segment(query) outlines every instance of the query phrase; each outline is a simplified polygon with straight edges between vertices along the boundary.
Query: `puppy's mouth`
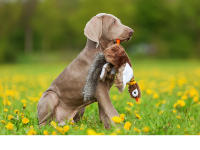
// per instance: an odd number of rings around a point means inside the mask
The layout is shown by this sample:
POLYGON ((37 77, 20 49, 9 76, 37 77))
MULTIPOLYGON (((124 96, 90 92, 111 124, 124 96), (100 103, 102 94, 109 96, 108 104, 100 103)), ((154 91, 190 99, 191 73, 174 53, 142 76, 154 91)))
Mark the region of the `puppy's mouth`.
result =
MULTIPOLYGON (((121 40, 120 38, 120 43, 127 42, 132 38, 131 37, 121 40)), ((114 44, 118 43, 116 42, 118 41, 114 40, 114 44)))

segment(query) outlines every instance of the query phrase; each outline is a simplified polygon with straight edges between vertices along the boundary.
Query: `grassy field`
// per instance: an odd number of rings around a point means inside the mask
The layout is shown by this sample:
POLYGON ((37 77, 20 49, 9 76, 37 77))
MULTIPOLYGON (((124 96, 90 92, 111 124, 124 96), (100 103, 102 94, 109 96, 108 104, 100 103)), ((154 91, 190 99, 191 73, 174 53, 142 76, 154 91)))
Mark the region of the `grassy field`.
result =
POLYGON ((48 88, 51 83, 68 64, 66 63, 49 63, 5 65, 0 65, 0 134, 3 135, 14 134, 19 135, 34 134, 41 135, 45 134, 54 135, 54 134, 79 135, 95 134, 108 135, 112 134, 123 135, 183 135, 188 134, 195 135, 200 134, 200 103, 199 99, 200 87, 200 61, 190 60, 191 61, 179 60, 132 60, 133 68, 136 80, 139 84, 142 91, 142 97, 138 103, 133 99, 130 98, 127 87, 123 93, 119 94, 117 88, 113 86, 110 92, 110 96, 113 104, 121 116, 121 122, 116 124, 116 126, 109 130, 105 130, 102 124, 99 120, 97 103, 87 106, 84 116, 79 122, 75 123, 67 122, 67 125, 63 127, 57 127, 56 123, 52 122, 52 125, 39 128, 38 126, 37 111, 37 103, 43 92, 48 88))

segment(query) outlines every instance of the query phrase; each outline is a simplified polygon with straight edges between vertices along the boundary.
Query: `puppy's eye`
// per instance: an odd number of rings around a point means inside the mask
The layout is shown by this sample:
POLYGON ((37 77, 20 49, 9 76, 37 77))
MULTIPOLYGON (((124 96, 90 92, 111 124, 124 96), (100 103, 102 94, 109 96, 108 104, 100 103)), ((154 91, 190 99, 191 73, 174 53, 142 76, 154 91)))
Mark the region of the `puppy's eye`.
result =
POLYGON ((116 21, 114 20, 112 24, 115 24, 116 21))
POLYGON ((138 89, 135 89, 132 93, 132 94, 134 97, 138 96, 138 89))

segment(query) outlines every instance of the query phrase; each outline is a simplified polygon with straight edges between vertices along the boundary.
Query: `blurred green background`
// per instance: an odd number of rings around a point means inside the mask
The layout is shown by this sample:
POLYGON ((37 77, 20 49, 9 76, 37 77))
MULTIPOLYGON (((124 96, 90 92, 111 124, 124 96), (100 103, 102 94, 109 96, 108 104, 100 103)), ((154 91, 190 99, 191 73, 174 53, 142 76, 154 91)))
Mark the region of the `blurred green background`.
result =
POLYGON ((86 38, 83 31, 86 24, 92 17, 99 13, 107 13, 112 14, 119 18, 122 23, 130 27, 135 31, 130 42, 122 44, 125 48, 131 58, 137 58, 176 59, 200 59, 200 1, 198 0, 135 0, 78 0, 0 0, 0 63, 16 63, 60 61, 72 61, 84 47, 86 42, 86 38))

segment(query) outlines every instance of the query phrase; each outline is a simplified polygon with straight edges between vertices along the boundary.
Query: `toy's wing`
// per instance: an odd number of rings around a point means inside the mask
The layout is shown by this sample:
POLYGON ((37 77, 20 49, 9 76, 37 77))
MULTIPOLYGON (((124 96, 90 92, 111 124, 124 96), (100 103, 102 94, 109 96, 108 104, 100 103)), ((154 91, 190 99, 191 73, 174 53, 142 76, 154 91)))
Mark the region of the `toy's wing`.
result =
POLYGON ((100 80, 102 80, 104 82, 106 78, 110 79, 114 78, 115 74, 116 73, 113 65, 109 63, 108 63, 104 64, 104 66, 102 68, 102 70, 100 76, 100 80))

